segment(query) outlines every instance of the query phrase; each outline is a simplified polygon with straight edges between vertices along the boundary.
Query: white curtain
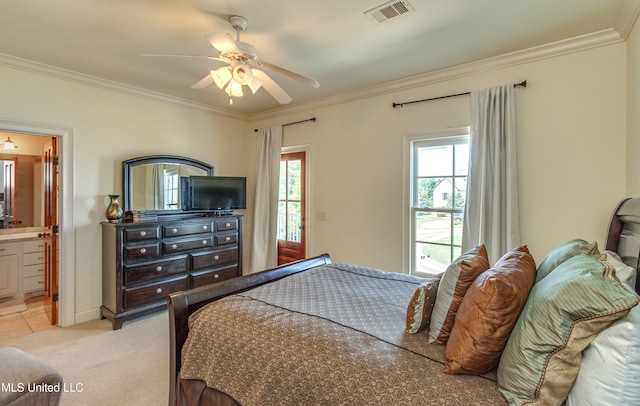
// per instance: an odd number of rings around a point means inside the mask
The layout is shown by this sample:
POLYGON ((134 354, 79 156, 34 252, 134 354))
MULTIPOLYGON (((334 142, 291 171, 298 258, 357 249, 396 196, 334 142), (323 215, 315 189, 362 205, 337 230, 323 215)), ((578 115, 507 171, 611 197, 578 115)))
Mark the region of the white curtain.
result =
POLYGON ((490 263, 494 263, 505 253, 511 249, 520 245, 516 152, 515 99, 513 84, 471 92, 471 141, 470 162, 462 244, 462 253, 484 242, 488 252, 490 263))
POLYGON ((282 140, 282 127, 278 126, 267 129, 263 128, 258 130, 259 142, 257 161, 256 191, 255 196, 251 259, 251 272, 257 272, 277 266, 277 224, 280 160, 282 140))
POLYGON ((154 201, 153 202, 153 209, 160 210, 165 209, 164 194, 164 175, 162 165, 153 164, 152 169, 152 193, 154 201))

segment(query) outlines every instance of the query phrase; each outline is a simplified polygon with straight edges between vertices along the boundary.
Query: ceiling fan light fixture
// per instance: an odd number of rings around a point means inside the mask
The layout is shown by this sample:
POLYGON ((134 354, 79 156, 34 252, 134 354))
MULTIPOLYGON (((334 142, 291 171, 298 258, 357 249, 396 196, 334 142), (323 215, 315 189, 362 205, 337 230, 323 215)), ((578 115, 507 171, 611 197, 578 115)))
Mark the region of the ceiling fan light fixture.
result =
POLYGON ((230 80, 225 90, 227 94, 231 97, 241 97, 243 96, 242 85, 234 80, 233 78, 232 80, 230 80))
POLYGON ((237 63, 232 66, 232 76, 234 80, 238 83, 242 85, 246 85, 250 83, 253 78, 253 74, 251 69, 244 64, 240 63, 237 63))
POLYGON ((210 71, 211 76, 214 82, 220 89, 224 89, 232 78, 231 68, 227 67, 222 67, 215 70, 210 71))

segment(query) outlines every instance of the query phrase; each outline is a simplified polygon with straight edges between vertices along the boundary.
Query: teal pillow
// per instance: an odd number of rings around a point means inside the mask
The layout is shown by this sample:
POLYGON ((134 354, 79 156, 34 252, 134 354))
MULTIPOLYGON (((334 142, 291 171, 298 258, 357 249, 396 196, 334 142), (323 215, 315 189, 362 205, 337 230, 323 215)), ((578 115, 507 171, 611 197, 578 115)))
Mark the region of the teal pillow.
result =
POLYGON ((567 260, 534 286, 523 310, 510 336, 501 358, 498 370, 498 387, 510 404, 534 403, 539 404, 561 404, 566 398, 579 370, 582 352, 599 333, 627 313, 639 300, 637 295, 624 287, 616 277, 612 266, 592 255, 580 254, 567 260))
POLYGON ((573 239, 553 249, 538 265, 536 279, 536 283, 543 279, 545 277, 558 266, 567 260, 579 254, 583 254, 600 255, 596 241, 590 242, 580 239, 573 239))

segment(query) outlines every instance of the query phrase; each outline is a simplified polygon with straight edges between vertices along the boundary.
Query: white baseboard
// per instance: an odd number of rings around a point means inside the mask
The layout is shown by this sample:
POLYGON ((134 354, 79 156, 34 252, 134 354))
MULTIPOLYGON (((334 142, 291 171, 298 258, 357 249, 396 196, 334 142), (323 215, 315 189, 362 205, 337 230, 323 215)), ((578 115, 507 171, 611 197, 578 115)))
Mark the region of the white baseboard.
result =
POLYGON ((95 320, 100 319, 101 316, 99 307, 95 309, 93 309, 75 314, 75 324, 78 324, 86 322, 95 320))

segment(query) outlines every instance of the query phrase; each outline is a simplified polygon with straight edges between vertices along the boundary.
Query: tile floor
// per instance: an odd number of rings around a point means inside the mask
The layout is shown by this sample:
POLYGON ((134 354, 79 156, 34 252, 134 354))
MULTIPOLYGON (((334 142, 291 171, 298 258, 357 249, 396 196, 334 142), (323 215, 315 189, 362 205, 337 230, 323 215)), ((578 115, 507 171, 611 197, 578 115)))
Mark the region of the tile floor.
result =
POLYGON ((27 308, 25 311, 4 316, 0 316, 0 341, 28 334, 45 329, 53 328, 45 312, 44 305, 44 296, 37 296, 30 298, 24 300, 27 308))

